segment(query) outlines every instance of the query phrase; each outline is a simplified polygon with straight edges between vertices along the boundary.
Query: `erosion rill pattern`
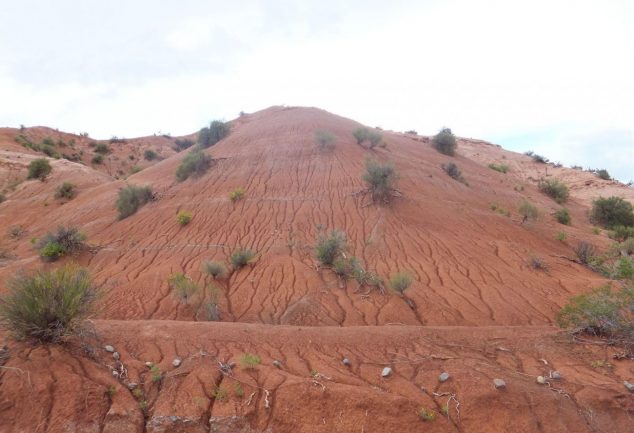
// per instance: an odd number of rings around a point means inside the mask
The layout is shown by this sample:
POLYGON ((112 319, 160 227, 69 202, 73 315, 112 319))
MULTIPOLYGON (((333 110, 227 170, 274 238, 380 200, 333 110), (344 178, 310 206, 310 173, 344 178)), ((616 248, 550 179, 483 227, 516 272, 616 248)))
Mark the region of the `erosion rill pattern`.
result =
MULTIPOLYGON (((567 298, 605 281, 574 261, 570 246, 554 239, 560 227, 547 215, 560 207, 530 184, 532 166, 516 155, 477 141, 461 140, 456 161, 469 185, 451 180, 440 167, 450 159, 432 149, 427 138, 384 132, 387 147, 370 150, 357 144, 350 133, 360 124, 316 109, 273 108, 234 120, 231 135, 206 151, 216 162, 204 176, 176 183, 174 173, 186 151, 157 162, 128 178, 126 183, 152 186, 158 198, 124 220, 117 220, 114 201, 124 182, 64 160, 54 161, 50 180, 25 182, 11 196, 11 206, 1 205, 0 226, 22 225, 25 235, 5 242, 16 257, 0 266, 0 282, 21 269, 41 266, 29 241, 62 222, 82 228, 92 248, 74 259, 88 267, 106 293, 93 330, 67 347, 9 344, 10 355, 0 372, 0 433, 9 432, 363 432, 455 431, 460 432, 623 432, 632 430, 634 403, 622 380, 634 374, 631 364, 609 363, 614 350, 592 345, 573 345, 550 324, 567 298), (334 228, 346 231, 350 253, 385 280, 397 272, 410 272, 414 282, 403 297, 362 288, 317 265, 313 248, 319 235, 334 228), (361 175, 367 157, 394 163, 400 177, 398 188, 402 195, 389 206, 369 205, 361 175), (201 271, 203 260, 229 262, 229 255, 240 246, 257 252, 256 261, 217 280, 201 271), (169 275, 184 273, 206 291, 187 303, 178 301, 168 283, 169 275), (49 200, 57 184, 70 178, 79 188, 79 196, 62 205, 49 200), (525 196, 545 212, 539 221, 523 225, 515 208, 525 196), (223 323, 199 323, 199 306, 214 296, 223 323), (338 137, 334 149, 319 149, 313 135, 322 128, 338 137), (504 176, 487 168, 487 164, 503 154, 514 170, 504 176), (535 255, 549 263, 546 271, 534 270, 528 262, 535 255), (239 362, 246 353, 262 358, 252 368, 239 362), (192 214, 191 222, 180 227, 175 216, 182 210, 192 214), (510 218, 491 211, 492 202, 512 212, 510 218), (233 202, 228 194, 241 186, 246 196, 233 202), (435 420, 421 421, 421 407, 435 414, 435 420), (447 371, 451 377, 441 384, 437 377, 447 371), (506 387, 495 388, 493 379, 503 379, 506 387), (561 379, 550 378, 556 369, 564 373, 561 379), (536 383, 537 375, 548 378, 544 384, 536 383), (525 190, 513 189, 520 182, 527 184, 525 190), (110 344, 117 355, 103 349, 110 344)), ((576 224, 566 228, 570 243, 593 235, 586 220, 587 196, 579 189, 567 206, 576 224)), ((0 156, 13 170, 20 161, 12 146, 0 156)), ((605 245, 605 239, 596 235, 595 244, 605 245)))

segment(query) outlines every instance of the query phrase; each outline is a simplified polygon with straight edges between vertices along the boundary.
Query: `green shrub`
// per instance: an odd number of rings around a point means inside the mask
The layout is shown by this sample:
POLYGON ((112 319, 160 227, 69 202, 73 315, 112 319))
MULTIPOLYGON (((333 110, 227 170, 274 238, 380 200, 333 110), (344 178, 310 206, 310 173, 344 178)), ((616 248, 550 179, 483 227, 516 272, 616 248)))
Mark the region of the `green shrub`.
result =
POLYGON ((44 181, 45 179, 52 170, 52 168, 48 160, 44 158, 33 159, 29 164, 28 169, 28 179, 38 179, 44 181))
POLYGON ((382 134, 372 130, 369 130, 367 134, 367 139, 369 142, 369 146, 371 149, 375 147, 382 142, 383 137, 382 134))
POLYGON ((198 144, 203 148, 207 148, 212 146, 230 134, 230 124, 221 121, 215 120, 211 122, 209 127, 202 128, 199 132, 198 139, 198 144))
POLYGON ((583 331, 595 335, 615 337, 625 334, 631 339, 634 335, 634 325, 631 320, 631 309, 634 304, 634 288, 626 288, 615 292, 608 285, 595 289, 589 293, 576 296, 570 299, 567 305, 557 314, 557 322, 560 327, 583 331))
POLYGON ((371 194, 373 202, 382 202, 387 204, 391 201, 395 184, 398 180, 398 176, 396 171, 392 164, 388 163, 382 164, 373 160, 366 160, 365 171, 362 177, 366 183, 371 194))
POLYGON ((332 266, 335 262, 335 260, 339 259, 346 250, 346 235, 344 232, 337 230, 333 230, 326 236, 320 236, 315 247, 315 257, 323 266, 332 266))
POLYGON ((369 129, 365 127, 359 127, 354 130, 352 134, 355 139, 356 139, 357 143, 358 144, 362 144, 367 138, 368 140, 369 129))
POLYGON ((624 241, 631 238, 634 238, 634 227, 627 227, 620 225, 613 227, 609 234, 609 238, 619 241, 624 241))
POLYGON ((48 156, 54 158, 59 159, 60 155, 54 147, 50 145, 41 145, 40 150, 48 156))
POLYGON ((149 149, 144 151, 144 159, 148 161, 151 161, 157 158, 158 156, 158 154, 153 150, 149 149))
POLYGON ((585 241, 581 241, 573 248, 579 260, 582 264, 587 265, 593 261, 597 254, 596 247, 593 245, 585 241))
POLYGON ((84 240, 86 236, 75 227, 71 226, 65 227, 60 225, 55 232, 50 232, 39 239, 36 246, 39 250, 41 258, 47 261, 54 261, 65 255, 73 254, 85 248, 84 240))
MULTIPOLYGON (((614 279, 630 279, 634 278, 634 263, 631 258, 627 257, 621 257, 615 264, 613 274, 610 276, 614 279)), ((634 303, 632 306, 634 307, 634 303)))
POLYGON ((202 149, 196 148, 188 153, 183 159, 176 172, 176 177, 178 181, 183 181, 190 177, 190 176, 197 177, 201 176, 206 173, 213 161, 211 157, 205 154, 202 149))
POLYGON ((337 258, 333 261, 332 268, 333 272, 341 278, 346 280, 354 276, 358 272, 361 267, 356 257, 344 257, 342 256, 337 258))
POLYGON ((226 267, 223 262, 213 261, 205 261, 202 265, 202 271, 210 275, 214 278, 224 278, 228 272, 226 267))
POLYGON ((460 170, 456 164, 452 162, 448 162, 447 164, 443 164, 442 167, 445 172, 452 178, 462 183, 466 183, 466 181, 462 175, 462 174, 460 170))
POLYGON ((559 204, 566 202, 568 198, 569 194, 569 190, 567 186, 561 182, 555 179, 549 179, 547 180, 541 180, 538 186, 540 191, 552 198, 559 204))
POLYGON ((110 153, 111 151, 110 147, 107 144, 103 143, 99 143, 95 146, 94 151, 97 153, 103 155, 110 153))
POLYGON ((186 149, 194 145, 196 143, 192 140, 188 139, 176 139, 175 142, 175 150, 177 151, 181 151, 186 149))
POLYGON ((130 174, 135 174, 143 170, 144 169, 138 166, 132 166, 130 170, 130 174))
POLYGON ((593 206, 591 212, 591 219, 593 223, 601 225, 606 228, 611 229, 618 226, 630 227, 634 225, 634 213, 632 204, 621 197, 611 196, 613 197, 605 198, 601 197, 593 202, 593 206))
POLYGON ((566 225, 570 225, 571 223, 571 218, 569 213, 567 209, 563 208, 557 210, 554 215, 557 221, 561 224, 566 225))
POLYGON ((436 417, 436 412, 435 412, 430 409, 424 407, 420 409, 418 414, 420 419, 423 421, 428 422, 434 421, 436 417))
POLYGON ((457 147, 457 143, 455 135, 452 132, 450 128, 442 128, 432 139, 432 143, 436 150, 441 153, 450 156, 454 156, 457 147))
POLYGON ((545 164, 549 162, 548 158, 538 154, 536 154, 532 151, 528 151, 524 153, 526 154, 524 155, 530 156, 534 162, 545 164))
POLYGON ((323 149, 330 148, 334 147, 336 141, 336 137, 331 132, 324 130, 319 130, 315 132, 315 140, 319 148, 323 150, 323 149))
POLYGON ((92 157, 91 162, 93 164, 98 165, 103 163, 103 157, 101 154, 97 154, 92 157))
POLYGON ((237 187, 232 191, 230 192, 229 197, 231 201, 235 203, 237 201, 238 201, 243 198, 245 194, 245 190, 241 187, 237 187))
POLYGON ((634 254, 634 237, 626 239, 622 242, 616 245, 616 249, 620 252, 625 255, 630 255, 634 254))
POLYGON ((399 273, 392 275, 389 282, 392 290, 403 296, 404 291, 409 288, 412 282, 411 276, 408 273, 400 272, 399 273))
POLYGON ((244 353, 240 358, 240 364, 245 368, 249 369, 253 369, 259 365, 261 361, 261 358, 257 355, 248 353, 244 353))
POLYGON ((565 242, 566 238, 567 240, 567 235, 564 231, 558 233, 556 238, 561 242, 565 242))
POLYGON ((118 218, 121 220, 137 212, 138 209, 153 199, 153 193, 150 186, 144 186, 128 185, 119 191, 116 206, 119 214, 118 218))
POLYGON ((57 187, 55 194, 55 198, 60 199, 70 199, 74 198, 76 194, 76 190, 74 184, 68 182, 64 182, 57 187))
POLYGON ((9 293, 0 299, 0 319, 7 329, 18 339, 28 339, 40 342, 60 343, 68 336, 77 331, 83 321, 93 311, 93 307, 98 295, 98 291, 92 283, 87 269, 69 265, 50 271, 41 271, 28 275, 19 275, 9 282, 9 293))
POLYGON ((252 262, 256 255, 252 250, 247 249, 243 248, 239 248, 232 253, 230 257, 230 260, 234 268, 238 269, 247 265, 252 262))
POLYGON ((190 223, 191 221, 192 215, 190 212, 184 211, 179 211, 177 215, 177 221, 179 225, 184 226, 190 223))
POLYGON ((509 169, 509 166, 505 164, 491 163, 488 166, 489 168, 499 172, 502 173, 507 173, 509 169))
POLYGON ((197 284, 184 274, 180 273, 176 273, 171 275, 168 279, 168 283, 170 288, 174 291, 174 296, 181 302, 187 304, 188 300, 197 293, 199 289, 197 284))
POLYGON ((522 223, 530 219, 536 219, 539 215, 538 210, 535 205, 528 201, 529 200, 523 199, 520 203, 518 210, 523 219, 522 223))
POLYGON ((608 171, 604 169, 598 169, 600 170, 596 170, 595 174, 601 179, 604 180, 611 180, 611 177, 608 171))

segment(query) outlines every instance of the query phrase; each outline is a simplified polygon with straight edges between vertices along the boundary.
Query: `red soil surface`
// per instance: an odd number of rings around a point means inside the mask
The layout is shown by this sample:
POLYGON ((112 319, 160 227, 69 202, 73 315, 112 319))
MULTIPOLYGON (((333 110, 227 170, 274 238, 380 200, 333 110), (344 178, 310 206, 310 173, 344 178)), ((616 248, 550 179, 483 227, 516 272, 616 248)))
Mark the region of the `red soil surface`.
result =
MULTIPOLYGON (((275 107, 233 120, 231 135, 205 151, 217 161, 204 176, 177 183, 174 174, 186 151, 170 156, 164 137, 148 137, 121 144, 115 155, 141 154, 147 146, 160 149, 166 158, 121 181, 79 163, 56 159, 47 181, 27 180, 17 185, 0 206, 0 227, 22 226, 24 233, 19 239, 5 234, 1 246, 10 253, 0 264, 0 283, 21 269, 58 266, 41 263, 30 241, 62 223, 80 227, 93 248, 72 259, 88 267, 105 293, 95 325, 97 337, 87 336, 66 347, 33 347, 6 339, 11 354, 0 375, 0 432, 38 431, 169 432, 384 432, 435 431, 529 432, 633 431, 634 399, 621 382, 634 379, 633 361, 612 361, 612 351, 602 346, 573 344, 553 326, 556 313, 570 297, 607 282, 575 261, 572 245, 585 239, 604 249, 610 244, 605 234, 594 235, 587 216, 592 198, 617 194, 634 201, 634 189, 579 171, 536 164, 529 158, 477 140, 460 139, 457 157, 449 158, 432 149, 429 138, 382 131, 387 145, 371 150, 357 144, 350 132, 360 124, 317 109, 275 107), (389 293, 369 292, 318 267, 312 253, 317 236, 332 229, 346 230, 350 253, 385 280, 402 270, 414 278, 405 298, 389 293), (392 162, 400 175, 398 190, 403 193, 389 206, 369 205, 361 175, 366 158, 392 162), (551 214, 561 207, 537 190, 536 182, 547 174, 571 184, 571 227, 558 224, 551 214), (158 197, 131 217, 118 221, 114 204, 118 190, 126 184, 151 185, 158 197), (256 262, 217 282, 200 270, 203 260, 229 261, 229 254, 240 246, 258 251, 256 262), (166 282, 176 272, 183 272, 205 289, 186 305, 178 301, 166 282), (542 210, 539 220, 522 224, 517 206, 526 197, 542 210), (200 305, 215 296, 224 323, 203 322, 200 305), (53 199, 55 187, 68 179, 79 187, 78 197, 64 202, 53 199), (322 128, 338 137, 333 149, 319 150, 313 135, 322 128), (111 374, 116 363, 102 345, 114 345, 128 374, 119 379, 111 374), (450 179, 440 166, 452 160, 460 167, 468 185, 450 179), (254 370, 240 366, 238 358, 249 351, 263 360, 254 370), (553 370, 562 371, 563 379, 539 386, 534 379, 553 370), (165 377, 153 382, 145 362, 156 362, 165 377), (421 406, 437 412, 436 420, 424 422, 417 417, 421 406), (245 198, 233 204, 227 195, 238 186, 246 190, 245 198), (508 174, 496 173, 486 165, 502 161, 512 168, 508 174), (231 375, 222 375, 217 361, 238 362, 231 375), (192 213, 192 222, 181 228, 175 214, 184 210, 192 213), (528 261, 537 256, 548 264, 547 271, 533 270, 528 261), (138 382, 143 395, 134 396, 126 386, 138 382), (494 389, 493 378, 505 379, 507 389, 494 389), (511 213, 510 218, 490 209, 493 203, 511 213), (394 368, 391 377, 380 378, 385 365, 394 368), (439 384, 438 374, 447 370, 452 378, 439 384), (176 355, 184 360, 179 368, 170 365, 176 355), (559 231, 567 232, 566 243, 555 239, 559 231), (448 417, 441 412, 451 394, 448 417), (611 362, 612 367, 598 367, 595 361, 611 362), (341 364, 342 357, 350 358, 350 368, 341 364)), ((0 181, 7 185, 36 155, 11 141, 18 130, 0 131, 0 181)))

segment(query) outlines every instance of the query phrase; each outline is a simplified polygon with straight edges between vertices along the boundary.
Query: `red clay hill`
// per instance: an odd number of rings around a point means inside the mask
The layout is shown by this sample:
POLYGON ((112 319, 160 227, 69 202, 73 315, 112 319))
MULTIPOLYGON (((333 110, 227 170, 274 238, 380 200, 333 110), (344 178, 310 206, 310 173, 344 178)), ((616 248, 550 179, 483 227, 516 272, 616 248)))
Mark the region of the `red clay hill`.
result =
POLYGON ((570 298, 608 281, 577 262, 571 246, 583 239, 605 249, 611 243, 604 233, 595 234, 587 216, 593 198, 616 194, 634 202, 634 190, 616 182, 600 180, 591 173, 544 164, 483 141, 459 139, 456 157, 438 154, 428 137, 380 130, 384 143, 372 148, 357 143, 351 132, 361 124, 314 108, 274 107, 233 120, 229 135, 203 152, 214 159, 207 173, 178 182, 174 174, 189 150, 179 151, 175 138, 161 136, 103 142, 41 128, 0 129, 0 182, 5 199, 0 205, 1 245, 0 292, 15 273, 74 261, 88 268, 103 292, 98 313, 83 335, 65 346, 17 344, 5 332, 0 338, 8 347, 0 374, 0 433, 9 432, 409 432, 432 431, 479 432, 626 432, 634 430, 634 397, 622 384, 634 378, 634 362, 611 360, 616 348, 575 343, 555 326, 555 315, 570 298), (398 273, 410 274, 413 283, 401 296, 389 290, 388 283, 374 287, 338 277, 332 270, 319 266, 313 253, 316 240, 336 229, 347 234, 347 254, 355 256, 363 268, 385 282, 398 273), (54 263, 43 263, 32 243, 59 225, 78 227, 86 236, 88 249, 54 263), (367 159, 391 163, 399 175, 398 194, 388 206, 370 202, 362 176, 367 159), (539 178, 559 178, 569 185, 571 226, 562 226, 552 216, 561 206, 537 189, 539 178), (115 204, 119 190, 128 185, 151 186, 155 198, 129 217, 119 220, 115 204), (202 269, 207 260, 229 264, 231 254, 242 247, 256 254, 252 263, 216 280, 202 269), (50 158, 52 170, 44 181, 25 179, 29 162, 46 152, 70 158, 50 158), (184 303, 167 280, 180 273, 199 289, 184 303), (523 223, 517 205, 527 199, 540 210, 540 217, 523 223), (56 188, 65 181, 74 183, 78 194, 71 200, 55 199, 56 188), (315 141, 316 131, 327 131, 337 139, 332 147, 320 148, 315 141), (450 178, 441 167, 453 161, 461 170, 464 183, 450 178), (491 170, 490 163, 508 165, 507 174, 491 170), (178 213, 192 216, 188 225, 178 224, 178 213), (228 195, 240 187, 245 193, 233 202, 228 195), (534 258, 546 264, 543 270, 531 266, 534 258), (102 164, 90 163, 96 154, 103 154, 102 164), (547 377, 546 385, 535 382, 539 375, 547 377), (433 419, 421 420, 422 407, 433 419), (504 380, 504 386, 495 388, 494 379, 504 380), (566 241, 556 238, 564 230, 566 241))

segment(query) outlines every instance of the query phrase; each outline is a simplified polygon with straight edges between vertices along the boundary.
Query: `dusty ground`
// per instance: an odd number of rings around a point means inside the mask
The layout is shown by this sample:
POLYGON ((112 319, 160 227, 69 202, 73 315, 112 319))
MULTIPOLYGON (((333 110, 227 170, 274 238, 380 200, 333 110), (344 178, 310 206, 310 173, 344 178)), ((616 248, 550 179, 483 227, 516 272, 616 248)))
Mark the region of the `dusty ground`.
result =
MULTIPOLYGON (((231 135, 206 151, 218 161, 204 177, 177 183, 173 175, 185 152, 175 153, 157 136, 122 143, 116 155, 141 154, 148 145, 164 150, 166 158, 123 180, 78 163, 57 159, 46 182, 31 180, 19 183, 0 206, 0 227, 22 226, 24 233, 18 238, 3 234, 1 247, 10 252, 0 268, 0 282, 19 270, 43 266, 30 241, 61 223, 77 225, 85 232, 92 249, 72 259, 88 267, 106 293, 95 326, 98 342, 91 337, 68 348, 33 348, 7 340, 11 355, 0 376, 0 431, 118 431, 371 432, 440 431, 586 431, 625 432, 634 428, 633 398, 621 382, 634 379, 633 361, 612 361, 612 353, 599 345, 574 345, 553 326, 555 314, 569 297, 606 282, 574 261, 573 244, 585 239, 604 249, 610 244, 605 234, 594 235, 587 214, 592 198, 617 194, 634 201, 634 189, 579 171, 535 164, 531 159, 476 140, 460 140, 458 156, 450 158, 437 153, 426 138, 383 131, 387 147, 370 150, 356 144, 350 132, 359 124, 317 109, 275 107, 234 120, 231 135), (349 235, 349 251, 386 281, 395 272, 408 271, 415 279, 405 299, 390 293, 369 292, 316 266, 312 247, 320 233, 337 228, 349 235), (392 161, 400 175, 399 190, 404 194, 389 207, 373 205, 359 191, 364 187, 361 177, 365 158, 392 161), (158 199, 123 221, 117 221, 114 204, 118 190, 127 183, 153 186, 158 199), (226 280, 215 281, 201 272, 202 260, 225 260, 239 246, 255 249, 259 259, 251 266, 232 273, 226 280), (544 175, 559 177, 571 186, 571 227, 558 224, 551 215, 561 206, 537 191, 536 182, 544 175), (183 271, 205 289, 186 305, 178 302, 167 285, 168 276, 183 271), (201 323, 200 304, 214 296, 219 303, 222 323, 201 323), (523 225, 516 206, 526 197, 540 207, 540 219, 523 225), (53 199, 55 187, 68 179, 79 187, 79 195, 69 202, 53 199), (328 129, 339 139, 332 150, 319 150, 313 139, 317 129, 328 129), (116 362, 101 347, 114 344, 128 373, 120 381, 111 374, 116 362), (450 160, 458 164, 469 185, 451 180, 440 166, 450 160), (259 355, 263 362, 251 371, 239 366, 240 355, 247 352, 259 355), (545 385, 536 384, 535 376, 561 370, 564 379, 545 385), (217 360, 239 362, 230 376, 220 374, 217 360), (145 361, 158 363, 164 379, 153 382, 145 361), (175 214, 182 209, 193 213, 192 223, 179 227, 175 214), (434 421, 422 422, 416 414, 423 406, 438 413, 434 421), (236 186, 246 189, 246 198, 234 204, 227 197, 236 186), (506 162, 512 170, 504 175, 486 167, 491 162, 506 162), (548 263, 547 271, 533 270, 528 261, 536 256, 548 263), (126 383, 142 383, 143 395, 133 396, 126 383), (511 212, 510 218, 490 209, 492 203, 511 212), (494 389, 493 378, 505 379, 507 389, 494 389), (440 385, 437 374, 447 370, 452 378, 440 385), (385 365, 395 369, 391 378, 380 378, 385 365), (441 410, 451 394, 455 394, 446 417, 441 410), (176 369, 170 364, 177 355, 185 361, 176 369), (555 239, 559 231, 567 232, 566 243, 555 239), (212 398, 218 387, 226 392, 224 398, 212 398), (349 368, 340 364, 343 356, 352 360, 349 368), (244 396, 236 395, 236 383, 241 383, 244 396)), ((36 156, 11 141, 11 130, 0 133, 0 174, 5 185, 36 156)))

